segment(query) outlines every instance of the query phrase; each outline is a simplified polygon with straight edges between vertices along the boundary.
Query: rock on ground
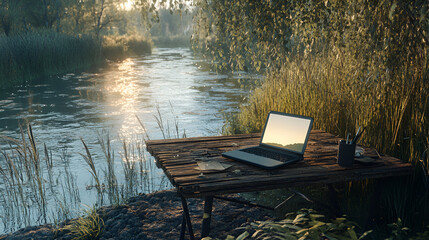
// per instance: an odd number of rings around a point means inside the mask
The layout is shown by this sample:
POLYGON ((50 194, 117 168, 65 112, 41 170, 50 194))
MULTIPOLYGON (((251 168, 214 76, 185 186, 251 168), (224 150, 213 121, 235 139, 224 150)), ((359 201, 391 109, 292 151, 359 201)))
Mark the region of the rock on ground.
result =
MULTIPOLYGON (((175 191, 171 190, 166 190, 148 194, 143 194, 129 199, 128 204, 115 207, 111 206, 103 207, 98 211, 104 222, 104 229, 101 235, 101 240, 121 240, 172 239, 178 239, 180 234, 180 228, 182 220, 182 207, 181 202, 175 191)), ((245 230, 234 230, 252 221, 273 219, 272 214, 262 209, 225 201, 214 199, 212 216, 210 237, 215 238, 224 239, 228 234, 237 236, 245 230)), ((41 226, 23 228, 13 233, 6 235, 0 235, 0 240, 61 239, 65 240, 73 238, 68 230, 57 230, 50 224, 41 226)), ((195 237, 199 240, 201 227, 204 202, 203 199, 188 199, 195 237)), ((232 195, 228 197, 241 198, 237 195, 232 195)), ((185 239, 190 239, 187 235, 185 239)))

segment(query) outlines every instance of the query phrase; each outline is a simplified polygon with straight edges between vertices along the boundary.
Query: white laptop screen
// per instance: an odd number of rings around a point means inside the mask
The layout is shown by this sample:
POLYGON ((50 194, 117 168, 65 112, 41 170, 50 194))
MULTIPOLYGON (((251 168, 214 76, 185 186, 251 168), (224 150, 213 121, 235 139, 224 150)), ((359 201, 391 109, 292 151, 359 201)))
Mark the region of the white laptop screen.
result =
POLYGON ((295 152, 303 154, 305 146, 305 142, 310 129, 310 125, 312 121, 309 119, 292 116, 284 115, 280 114, 270 113, 266 124, 263 137, 261 143, 279 148, 286 149, 295 152))

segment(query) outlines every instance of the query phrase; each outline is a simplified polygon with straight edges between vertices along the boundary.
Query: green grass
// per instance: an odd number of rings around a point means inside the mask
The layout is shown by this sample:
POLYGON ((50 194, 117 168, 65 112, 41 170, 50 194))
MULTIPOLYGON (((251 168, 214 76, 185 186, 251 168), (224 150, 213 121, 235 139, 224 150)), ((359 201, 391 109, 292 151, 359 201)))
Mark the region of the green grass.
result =
POLYGON ((85 210, 85 215, 76 219, 72 221, 72 224, 65 227, 69 229, 74 240, 94 240, 99 239, 104 228, 104 221, 97 212, 96 208, 93 207, 85 210))
POLYGON ((0 87, 7 87, 24 83, 24 82, 38 78, 42 76, 57 74, 98 65, 103 62, 100 52, 100 45, 97 41, 90 37, 84 36, 74 36, 62 34, 51 31, 40 31, 34 32, 23 33, 7 37, 5 36, 0 36, 0 87))

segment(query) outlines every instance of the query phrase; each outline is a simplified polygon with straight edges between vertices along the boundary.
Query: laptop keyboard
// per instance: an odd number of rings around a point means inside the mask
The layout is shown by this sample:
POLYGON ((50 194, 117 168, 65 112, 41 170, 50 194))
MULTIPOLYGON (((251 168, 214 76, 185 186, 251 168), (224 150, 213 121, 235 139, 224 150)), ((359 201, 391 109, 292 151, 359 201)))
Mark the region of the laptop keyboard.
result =
POLYGON ((296 159, 297 158, 296 156, 292 156, 276 152, 268 150, 258 147, 253 147, 251 148, 241 149, 240 151, 246 152, 252 154, 277 160, 283 162, 285 162, 296 159))

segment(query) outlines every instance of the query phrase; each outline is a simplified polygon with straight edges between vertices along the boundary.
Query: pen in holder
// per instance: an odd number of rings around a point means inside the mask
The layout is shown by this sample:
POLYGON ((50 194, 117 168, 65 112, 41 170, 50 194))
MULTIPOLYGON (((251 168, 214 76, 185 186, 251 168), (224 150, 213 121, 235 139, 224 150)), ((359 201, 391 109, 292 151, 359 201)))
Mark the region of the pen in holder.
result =
POLYGON ((340 166, 345 167, 349 167, 353 165, 355 154, 356 143, 347 143, 347 141, 343 140, 342 139, 339 143, 338 157, 337 162, 340 166))

